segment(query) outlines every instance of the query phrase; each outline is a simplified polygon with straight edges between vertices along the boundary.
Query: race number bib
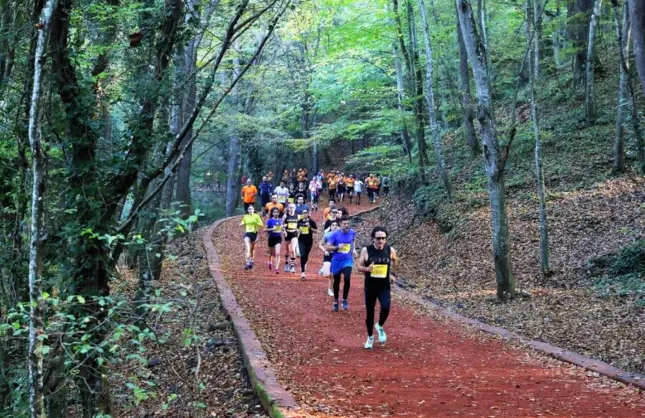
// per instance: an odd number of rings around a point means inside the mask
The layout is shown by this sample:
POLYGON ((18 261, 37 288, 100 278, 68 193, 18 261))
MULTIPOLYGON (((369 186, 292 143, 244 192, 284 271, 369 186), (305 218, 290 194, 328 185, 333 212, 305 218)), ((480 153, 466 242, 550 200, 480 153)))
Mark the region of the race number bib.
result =
POLYGON ((307 226, 301 226, 299 229, 301 234, 309 234, 309 227, 307 226))
POLYGON ((339 244, 338 251, 339 253, 346 254, 350 253, 351 249, 351 244, 339 244))
POLYGON ((245 232, 250 233, 254 233, 256 232, 256 228, 254 224, 253 226, 252 224, 250 225, 245 225, 245 232))
POLYGON ((280 232, 282 230, 282 226, 280 225, 274 225, 274 229, 273 232, 280 232))
POLYGON ((295 222, 288 222, 287 225, 287 229, 292 230, 298 229, 297 228, 297 223, 295 222))
POLYGON ((387 277, 388 269, 388 265, 386 264, 375 264, 374 263, 373 268, 371 275, 372 278, 385 278, 387 277))

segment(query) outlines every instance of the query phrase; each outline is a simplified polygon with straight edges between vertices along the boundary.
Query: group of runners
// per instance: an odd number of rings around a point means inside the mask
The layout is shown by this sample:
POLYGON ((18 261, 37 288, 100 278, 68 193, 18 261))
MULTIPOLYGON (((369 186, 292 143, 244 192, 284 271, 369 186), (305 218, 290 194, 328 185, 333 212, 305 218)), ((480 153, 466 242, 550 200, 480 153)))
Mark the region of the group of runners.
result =
MULTIPOLYGON (((311 212, 318 210, 318 200, 310 199, 312 206, 308 206, 300 181, 295 193, 287 195, 279 188, 286 188, 281 180, 281 185, 270 194, 269 201, 262 207, 262 217, 256 211, 253 202, 245 202, 246 213, 239 224, 244 227, 245 259, 245 270, 253 270, 256 245, 261 231, 267 232, 268 270, 279 275, 283 245, 287 247, 284 256, 284 272, 296 273, 296 260, 299 259, 300 279, 307 280, 306 269, 316 234, 321 234, 317 244, 323 253, 323 264, 318 274, 327 278, 327 294, 333 298, 332 311, 348 310, 352 270, 357 259, 357 270, 365 275, 364 297, 366 310, 366 325, 368 337, 364 345, 365 349, 372 349, 374 341, 373 329, 377 331, 379 342, 385 343, 387 338, 384 328, 390 309, 390 284, 395 278, 393 270, 397 268, 398 260, 395 250, 387 244, 387 229, 376 226, 371 233, 372 244, 362 249, 359 256, 356 250, 356 232, 350 228, 349 212, 342 206, 336 206, 336 198, 342 199, 336 182, 335 192, 329 193, 329 206, 322 212, 324 223, 321 227, 311 218, 311 212), (381 307, 378 320, 375 324, 375 308, 377 299, 381 307), (340 291, 341 278, 343 282, 342 297, 340 291), (262 218, 266 217, 266 224, 262 218)), ((361 181, 350 175, 354 180, 354 186, 361 181)), ((255 187, 248 183, 246 187, 255 187)), ((242 198, 246 197, 243 189, 242 198)), ((263 182, 269 182, 266 177, 263 182)))

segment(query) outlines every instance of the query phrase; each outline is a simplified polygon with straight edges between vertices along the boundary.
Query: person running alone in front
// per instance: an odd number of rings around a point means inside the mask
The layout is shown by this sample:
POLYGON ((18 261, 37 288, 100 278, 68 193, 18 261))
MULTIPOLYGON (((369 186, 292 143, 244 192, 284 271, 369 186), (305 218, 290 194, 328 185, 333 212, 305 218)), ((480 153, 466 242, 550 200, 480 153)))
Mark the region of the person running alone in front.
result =
POLYGON ((313 234, 317 232, 317 225, 315 221, 309 217, 309 209, 306 209, 301 212, 301 218, 298 222, 298 230, 299 232, 298 241, 301 269, 301 279, 306 280, 306 275, 305 271, 309 256, 310 253, 313 246, 313 234))
POLYGON ((284 241, 288 246, 288 251, 285 255, 285 272, 295 273, 295 261, 298 251, 298 216, 295 212, 295 204, 289 204, 287 211, 282 220, 283 228, 283 233, 285 237, 284 241))
POLYGON ((339 305, 339 293, 341 274, 344 279, 342 307, 346 311, 349 307, 347 300, 350 288, 351 274, 353 266, 353 259, 356 255, 355 246, 355 242, 356 232, 349 227, 349 218, 343 217, 340 222, 340 229, 335 232, 329 237, 327 249, 329 252, 333 252, 331 264, 331 272, 334 278, 333 291, 334 289, 334 301, 332 307, 333 311, 338 311, 339 305))
POLYGON ((269 260, 268 266, 270 271, 271 271, 275 265, 275 273, 279 275, 279 266, 281 255, 282 233, 282 221, 280 218, 281 211, 276 207, 271 209, 270 214, 271 218, 267 222, 265 231, 269 232, 268 240, 269 260))
POLYGON ((253 265, 255 247, 258 237, 258 230, 263 227, 263 222, 259 215, 255 213, 255 208, 251 205, 247 207, 247 214, 243 216, 240 225, 245 227, 244 239, 245 245, 245 251, 246 261, 244 270, 248 270, 252 269, 253 265))
POLYGON ((327 249, 329 238, 333 233, 339 229, 339 222, 335 218, 335 211, 334 213, 334 220, 328 220, 329 224, 329 231, 326 230, 319 244, 319 248, 322 250, 324 255, 323 260, 323 264, 319 272, 320 275, 328 278, 328 296, 334 296, 333 285, 333 278, 330 271, 331 265, 331 253, 327 249))
POLYGON ((398 260, 396 251, 387 244, 387 231, 384 227, 378 226, 371 231, 372 244, 362 249, 358 264, 358 270, 364 273, 365 279, 364 291, 366 312, 366 323, 368 338, 364 345, 365 349, 372 349, 374 340, 373 329, 377 330, 379 342, 384 343, 388 340, 384 329, 384 325, 389 315, 391 303, 391 288, 390 283, 395 280, 394 270, 398 267, 398 260), (375 324, 375 308, 377 299, 380 305, 379 321, 375 324))

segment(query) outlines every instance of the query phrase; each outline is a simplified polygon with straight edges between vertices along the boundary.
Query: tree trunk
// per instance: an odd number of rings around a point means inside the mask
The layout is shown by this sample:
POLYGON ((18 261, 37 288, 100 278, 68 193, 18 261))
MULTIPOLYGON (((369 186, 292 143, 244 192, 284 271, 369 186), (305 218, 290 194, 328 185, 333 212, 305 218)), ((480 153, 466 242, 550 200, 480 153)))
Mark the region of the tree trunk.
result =
POLYGON ((597 25, 600 15, 602 4, 602 0, 595 0, 594 6, 590 21, 589 36, 587 45, 586 68, 586 87, 585 92, 586 114, 587 123, 590 124, 594 122, 597 117, 596 100, 594 73, 594 56, 595 36, 597 25))
MULTIPOLYGON (((535 144, 534 155, 536 167, 536 175, 537 189, 539 208, 540 232, 540 252, 541 270, 544 275, 550 271, 549 263, 549 249, 548 230, 547 211, 545 199, 542 151, 542 143, 537 102, 535 87, 536 71, 538 68, 534 61, 538 59, 538 55, 529 51, 530 62, 529 63, 529 84, 531 113, 533 121, 533 127, 535 139, 535 144)), ((531 42, 530 20, 526 20, 529 27, 528 41, 531 42)), ((531 1, 527 0, 526 8, 528 13, 531 8, 531 1)), ((537 34, 537 28, 534 24, 533 31, 534 41, 537 34)), ((537 44, 533 43, 534 48, 537 44)))
POLYGON ((628 5, 623 5, 622 27, 619 19, 618 4, 613 4, 616 32, 620 50, 620 72, 619 91, 616 118, 616 135, 614 143, 614 155, 613 168, 615 172, 620 173, 625 170, 624 137, 624 111, 628 104, 628 92, 629 62, 625 62, 625 57, 629 56, 630 31, 629 18, 629 9, 628 5))
POLYGON ((584 79, 584 65, 586 61, 589 24, 591 12, 594 4, 594 0, 572 0, 568 2, 568 33, 574 49, 575 50, 573 66, 573 89, 576 90, 578 86, 584 79))
MULTIPOLYGON (((643 32, 645 29, 645 6, 641 2, 637 5, 630 3, 629 14, 629 19, 631 23, 632 33, 634 37, 634 48, 636 57, 635 61, 643 84, 645 90, 645 64, 645 49, 645 36, 643 32), (636 52, 636 33, 637 27, 640 32, 640 52, 636 52), (640 14, 637 16, 633 15, 635 11, 640 14)), ((633 128, 637 146, 641 173, 645 174, 645 145, 640 126, 640 121, 637 109, 636 95, 628 65, 628 57, 621 48, 621 62, 626 76, 628 91, 630 95, 632 120, 633 128)), ((628 40, 623 41, 626 45, 625 50, 627 50, 628 40)), ((618 19, 616 13, 616 21, 618 19)))
MULTIPOLYGON (((234 131, 231 136, 229 143, 228 154, 226 200, 226 216, 233 216, 237 204, 237 186, 238 180, 237 176, 238 160, 241 150, 241 142, 237 131, 234 131)), ((239 90, 236 84, 231 93, 231 102, 236 112, 239 111, 239 90)), ((233 60, 233 78, 236 77, 240 70, 240 60, 238 55, 236 55, 233 60)))
MULTIPOLYGON (((410 48, 406 47, 398 5, 398 0, 392 0, 398 40, 401 52, 405 60, 406 68, 411 84, 410 90, 414 98, 415 128, 415 134, 417 143, 419 158, 419 169, 420 177, 423 182, 426 180, 425 163, 427 159, 425 156, 426 150, 423 116, 423 98, 422 83, 420 69, 417 68, 415 57, 416 53, 412 51, 414 34, 413 25, 409 25, 410 48)), ((409 24, 413 23, 410 7, 408 3, 408 16, 409 24)))
POLYGON ((405 118, 404 103, 405 91, 402 66, 401 65, 400 51, 395 40, 392 44, 397 88, 397 107, 401 123, 400 138, 402 146, 411 164, 412 161, 412 144, 405 118))
POLYGON ((424 40, 426 56, 426 71, 425 98, 426 98, 432 138, 439 172, 441 178, 449 199, 452 199, 452 190, 448 172, 446 166, 442 139, 440 134, 436 116, 434 91, 433 82, 433 57, 429 26, 428 21, 427 14, 423 0, 418 0, 418 3, 422 18, 424 30, 424 40))
POLYGON ((630 19, 632 31, 635 61, 643 90, 645 93, 645 3, 641 0, 629 0, 630 15, 630 19))
POLYGON ((457 36, 459 45, 460 59, 460 77, 461 81, 460 88, 462 93, 461 98, 462 98, 461 103, 463 111, 463 118, 467 142, 470 149, 473 155, 477 155, 480 151, 479 143, 476 136, 473 122, 474 118, 473 108, 470 85, 470 77, 468 65, 468 58, 462 34, 459 20, 457 15, 457 36))
MULTIPOLYGON (((190 187, 190 178, 192 162, 192 142, 186 149, 185 155, 179 165, 176 178, 176 198, 179 203, 181 213, 183 218, 187 218, 192 212, 192 207, 190 187)), ((196 102, 196 78, 190 75, 196 70, 197 50, 197 38, 192 38, 188 44, 184 53, 183 73, 185 77, 191 77, 188 81, 188 89, 184 98, 181 111, 182 113, 182 120, 186 120, 193 110, 196 102)), ((191 141, 193 133, 192 128, 186 135, 182 142, 182 147, 191 141)))
POLYGON ((486 20, 486 7, 485 0, 477 0, 477 26, 480 33, 483 44, 486 49, 488 54, 488 47, 489 45, 488 40, 486 20))
POLYGON ((29 398, 30 414, 32 418, 46 417, 43 389, 43 367, 44 345, 39 336, 44 332, 43 317, 42 279, 40 273, 42 263, 41 238, 43 234, 43 211, 45 192, 45 178, 46 174, 45 159, 41 142, 41 119, 42 113, 41 100, 43 81, 43 68, 45 64, 45 55, 54 10, 59 0, 48 0, 39 22, 41 26, 39 31, 35 57, 33 83, 31 95, 31 105, 29 113, 29 128, 28 132, 32 158, 32 173, 33 179, 31 209, 29 268, 28 278, 30 305, 28 363, 29 377, 29 398))
POLYGON ((541 50, 542 36, 542 15, 543 17, 542 9, 544 6, 542 0, 533 0, 533 24, 535 32, 533 42, 533 52, 534 56, 533 60, 534 64, 534 77, 537 79, 540 75, 541 50))
POLYGON ((501 301, 515 296, 515 279, 512 272, 510 250, 510 241, 504 183, 504 172, 508 150, 501 152, 496 133, 494 114, 485 49, 482 44, 476 31, 472 10, 470 4, 467 0, 456 0, 462 33, 477 88, 478 108, 477 117, 479 121, 485 168, 488 180, 493 236, 493 255, 496 273, 497 291, 497 296, 501 301))

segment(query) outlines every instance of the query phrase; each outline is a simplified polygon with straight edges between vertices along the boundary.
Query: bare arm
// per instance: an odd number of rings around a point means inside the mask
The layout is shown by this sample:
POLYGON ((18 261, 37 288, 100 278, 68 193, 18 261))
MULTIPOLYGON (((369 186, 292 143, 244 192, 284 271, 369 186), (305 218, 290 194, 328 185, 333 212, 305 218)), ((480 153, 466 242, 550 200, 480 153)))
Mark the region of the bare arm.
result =
POLYGON ((391 248, 391 252, 390 256, 391 260, 390 279, 393 283, 397 278, 396 271, 398 269, 399 261, 398 256, 396 250, 393 248, 391 248))
POLYGON ((318 247, 323 251, 326 256, 330 254, 329 253, 325 247, 324 245, 325 243, 324 235, 321 240, 319 242, 318 247))
POLYGON ((360 272, 367 273, 371 273, 373 270, 373 263, 368 266, 364 266, 367 262, 368 258, 368 254, 367 249, 368 248, 364 247, 361 252, 357 268, 360 272))

